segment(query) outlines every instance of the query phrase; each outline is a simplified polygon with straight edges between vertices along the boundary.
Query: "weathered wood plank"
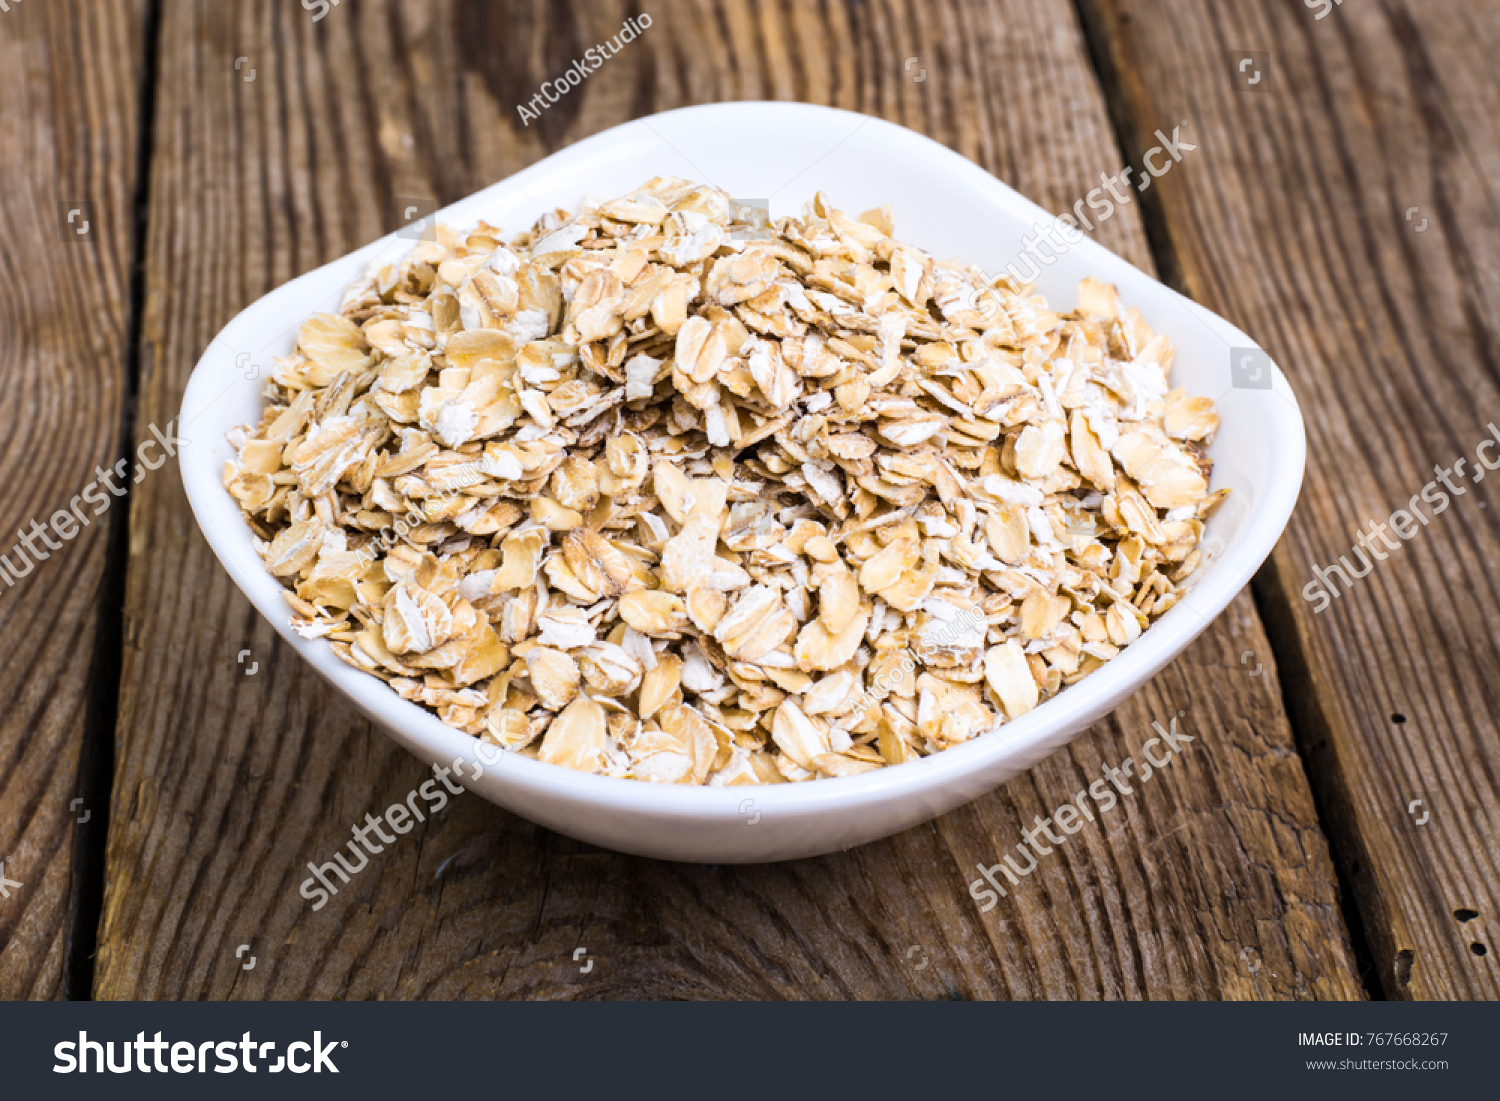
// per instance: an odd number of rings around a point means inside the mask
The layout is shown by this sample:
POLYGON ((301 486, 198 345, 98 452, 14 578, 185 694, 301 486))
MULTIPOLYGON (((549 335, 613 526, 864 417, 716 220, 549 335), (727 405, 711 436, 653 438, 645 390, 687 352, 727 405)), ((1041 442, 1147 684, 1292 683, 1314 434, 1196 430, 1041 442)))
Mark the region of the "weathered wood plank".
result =
MULTIPOLYGON (((840 856, 776 866, 724 868, 671 865, 600 852, 550 834, 467 795, 383 856, 317 913, 297 894, 309 861, 327 861, 365 814, 401 799, 426 775, 274 643, 198 538, 178 484, 157 479, 138 498, 129 603, 140 643, 126 654, 115 806, 97 988, 100 997, 1361 997, 1335 894, 1332 868, 1280 703, 1266 642, 1247 596, 1183 658, 1107 722, 1008 787, 932 824, 840 856), (1141 746, 1151 726, 1180 712, 1196 740, 1172 768, 1074 840, 986 915, 966 886, 1032 823, 1141 746), (1268 665, 1267 676, 1250 678, 1236 657, 1251 649, 1268 665), (261 663, 254 677, 234 667, 243 646, 261 663), (242 972, 234 952, 250 942, 258 966, 242 972)), ((650 111, 726 98, 786 96, 876 113, 933 134, 1055 208, 1072 205, 1120 156, 1069 5, 682 3, 660 6, 646 35, 525 129, 514 107, 624 21, 624 5, 345 4, 315 26, 294 7, 167 5, 148 266, 142 419, 174 410, 187 372, 223 320, 282 280, 388 230, 393 195, 453 200, 586 134, 650 111), (225 87, 236 54, 260 66, 255 85, 225 87)), ((1102 238, 1144 267, 1151 259, 1133 209, 1101 227, 1102 238)))
POLYGON ((0 257, 7 292, 0 299, 0 378, 6 397, 0 446, 0 567, 0 699, 0 855, 9 897, 0 897, 0 999, 63 997, 73 896, 73 855, 79 835, 104 829, 104 807, 69 809, 77 790, 90 694, 114 677, 109 661, 96 665, 103 596, 108 590, 110 529, 126 517, 78 498, 101 466, 121 457, 126 395, 132 207, 142 58, 142 6, 62 3, 13 5, 0 16, 0 133, 5 185, 0 192, 0 257), (65 519, 43 539, 34 533, 76 502, 87 525, 65 519), (29 533, 34 554, 17 545, 29 533))
POLYGON ((1499 420, 1500 209, 1494 185, 1500 149, 1493 56, 1500 39, 1500 11, 1491 5, 1450 2, 1346 4, 1325 13, 1284 2, 1217 6, 1091 0, 1103 38, 1113 43, 1129 113, 1139 119, 1192 117, 1200 150, 1190 170, 1162 180, 1165 226, 1191 292, 1257 337, 1289 374, 1308 422, 1309 458, 1302 500, 1265 580, 1263 593, 1315 781, 1368 932, 1382 987, 1392 996, 1447 999, 1500 997, 1500 963, 1493 951, 1499 928, 1500 731, 1496 728, 1500 606, 1494 582, 1500 547, 1492 483, 1474 468, 1476 448, 1499 420), (1345 558, 1360 568, 1355 539, 1416 496, 1423 518, 1410 539, 1380 550, 1368 576, 1319 601, 1313 570, 1345 558), (1263 91, 1237 91, 1233 48, 1270 53, 1263 91), (1438 516, 1436 468, 1470 463, 1438 516))

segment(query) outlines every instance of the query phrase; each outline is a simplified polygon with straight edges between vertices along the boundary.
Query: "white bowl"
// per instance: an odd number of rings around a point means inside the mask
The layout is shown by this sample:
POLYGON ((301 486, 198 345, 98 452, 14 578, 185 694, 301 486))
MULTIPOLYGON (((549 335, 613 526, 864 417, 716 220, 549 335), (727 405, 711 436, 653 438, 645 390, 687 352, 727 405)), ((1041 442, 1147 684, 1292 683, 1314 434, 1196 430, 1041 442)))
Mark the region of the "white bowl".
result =
MULTIPOLYGON (((180 463, 187 495, 207 541, 239 587, 296 651, 402 746, 429 763, 467 762, 464 783, 485 798, 560 833, 611 849, 663 859, 717 863, 775 861, 846 849, 908 828, 974 799, 1040 761, 1115 707, 1178 654, 1237 594, 1276 544, 1298 496, 1304 463, 1304 429, 1294 396, 1278 369, 1268 390, 1232 387, 1229 350, 1254 346, 1245 334, 1088 239, 1076 244, 1043 270, 1038 286, 1055 307, 1072 308, 1079 279, 1090 274, 1117 285, 1122 298, 1176 345, 1173 383, 1218 401, 1223 424, 1212 447, 1214 486, 1233 490, 1207 529, 1217 556, 1197 574, 1190 594, 1105 667, 996 733, 918 761, 850 778, 734 789, 653 784, 594 776, 505 753, 486 765, 475 756, 480 744, 336 657, 324 640, 305 641, 290 629, 282 590, 252 548, 250 531, 220 481, 229 428, 258 421, 269 357, 290 353, 300 321, 315 310, 336 309, 343 290, 375 256, 400 256, 412 243, 393 234, 288 283, 247 308, 220 333, 196 367, 183 396, 180 463)), ((686 108, 636 120, 594 136, 437 213, 439 221, 462 227, 483 219, 515 233, 555 206, 573 209, 586 196, 613 197, 661 174, 714 183, 740 199, 769 198, 773 215, 794 212, 819 189, 851 214, 889 202, 895 211, 897 235, 942 258, 960 257, 997 274, 1020 255, 1022 237, 1050 215, 966 159, 921 135, 876 118, 805 104, 744 102, 686 108)))

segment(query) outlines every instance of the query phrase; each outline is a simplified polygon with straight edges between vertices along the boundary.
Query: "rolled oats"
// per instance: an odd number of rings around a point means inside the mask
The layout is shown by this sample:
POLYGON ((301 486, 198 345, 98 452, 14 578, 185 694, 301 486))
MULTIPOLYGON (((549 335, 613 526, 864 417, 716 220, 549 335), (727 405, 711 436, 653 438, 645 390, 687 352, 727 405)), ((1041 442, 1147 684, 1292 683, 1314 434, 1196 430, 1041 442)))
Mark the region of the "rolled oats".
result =
POLYGON ((1101 666, 1175 603, 1197 565, 1204 521, 1225 492, 1208 493, 1213 402, 1169 388, 1172 346, 1105 284, 1085 279, 1074 311, 1057 313, 1030 289, 894 241, 888 209, 847 217, 818 195, 799 218, 770 219, 713 188, 658 177, 626 197, 547 215, 508 243, 488 224, 466 233, 442 227, 398 262, 379 261, 348 290, 338 312, 308 318, 292 355, 276 363, 261 423, 238 430, 223 482, 242 508, 268 570, 283 582, 295 627, 455 727, 510 750, 583 771, 659 782, 746 785, 846 776, 912 760, 992 732, 1101 666))

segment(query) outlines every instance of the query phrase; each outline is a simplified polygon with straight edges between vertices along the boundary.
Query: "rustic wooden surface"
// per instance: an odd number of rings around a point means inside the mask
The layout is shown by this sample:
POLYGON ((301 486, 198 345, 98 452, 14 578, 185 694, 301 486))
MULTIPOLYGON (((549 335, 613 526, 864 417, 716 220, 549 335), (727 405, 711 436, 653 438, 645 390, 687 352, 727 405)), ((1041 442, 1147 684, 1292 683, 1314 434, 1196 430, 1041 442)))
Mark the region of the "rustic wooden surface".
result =
MULTIPOLYGON (((315 914, 296 891, 307 864, 341 845, 350 823, 420 783, 422 766, 391 747, 273 642, 199 538, 175 480, 154 479, 134 498, 127 616, 140 627, 124 658, 116 794, 96 993, 101 997, 656 996, 893 997, 1358 996, 1360 988, 1336 900, 1333 871, 1272 678, 1246 678, 1232 655, 1269 649, 1246 596, 1211 636, 1099 729, 1007 789, 929 826, 843 856, 759 869, 680 867, 602 853, 554 837, 470 797, 315 914), (1184 710, 1201 739, 1179 772, 1145 791, 1106 832, 1095 828, 986 918, 978 914, 966 884, 1030 823, 1143 741, 1152 721, 1184 710), (242 675, 230 657, 245 646, 262 659, 257 676, 242 675), (571 956, 580 945, 598 962, 585 980, 571 956), (259 964, 243 973, 233 953, 249 942, 259 964)), ((836 9, 673 6, 640 41, 526 131, 509 117, 518 96, 620 24, 624 8, 342 7, 316 26, 293 9, 165 7, 146 265, 140 429, 175 410, 188 370, 225 319, 284 280, 389 229, 391 195, 457 198, 569 141, 643 113, 696 101, 785 94, 883 115, 930 132, 1044 200, 1067 206, 1119 154, 1072 10, 1017 3, 1006 8, 836 9), (1031 68, 1002 71, 984 58, 1007 48, 1035 58, 1031 68), (255 82, 235 84, 232 59, 244 55, 258 67, 255 82), (902 79, 902 58, 917 55, 927 80, 902 79)), ((1143 266, 1151 262, 1139 222, 1123 217, 1108 226, 1108 240, 1143 266)))
MULTIPOLYGON (((118 460, 127 408, 132 210, 142 57, 141 4, 117 4, 90 14, 82 3, 16 5, 0 16, 0 135, 5 186, 0 188, 0 269, 7 292, 0 296, 0 368, 5 397, 0 451, 0 551, 19 567, 15 531, 49 523, 94 478, 93 469, 118 460), (87 232, 68 242, 62 235, 70 200, 86 200, 87 232)), ((89 761, 90 730, 107 738, 113 725, 113 686, 118 674, 118 578, 123 578, 123 505, 100 515, 57 550, 35 543, 49 557, 13 586, 0 589, 0 856, 10 898, 0 897, 0 999, 61 997, 77 960, 69 957, 73 915, 97 906, 98 884, 77 881, 85 869, 96 881, 101 869, 90 847, 105 829, 107 789, 80 785, 80 760, 89 761)))
MULTIPOLYGON (((129 234, 98 280, 114 288, 119 342, 34 392, 40 409, 78 388, 66 427, 102 454, 123 418, 135 440, 174 417, 188 373, 225 321, 273 287, 392 229, 395 197, 453 201, 587 135, 658 109, 729 99, 778 98, 830 104, 891 119, 945 142, 1049 208, 1061 211, 1140 153, 1151 130, 1190 117, 1199 150, 1098 230, 1098 239, 1146 270, 1157 270, 1257 336, 1289 371, 1309 422, 1309 487, 1275 563, 1184 655, 1106 721, 1003 789, 928 825, 843 855, 765 867, 696 867, 622 857, 566 840, 467 795, 411 834, 315 914, 296 885, 347 838, 349 823, 406 795, 426 771, 363 721, 275 639, 207 550, 171 466, 133 487, 119 562, 96 547, 95 586, 125 591, 124 621, 45 577, 0 611, 1 638, 53 671, 59 721, 11 715, 0 728, 0 832, 19 806, 50 815, 54 895, 0 901, 0 995, 60 996, 62 959, 97 947, 92 994, 101 998, 339 997, 1224 998, 1494 997, 1494 963, 1467 948, 1494 927, 1494 792, 1488 519, 1481 485, 1357 592, 1315 618, 1297 596, 1309 562, 1347 552, 1354 524, 1397 507, 1426 480, 1429 463, 1471 453, 1491 415, 1495 203, 1460 157, 1500 150, 1483 56, 1497 29, 1467 7, 1343 6, 1327 17, 1271 0, 1239 8, 1111 2, 660 3, 647 34, 524 130, 514 108, 637 9, 612 3, 377 3, 346 0, 316 24, 299 4, 177 2, 112 15, 93 46, 131 94, 107 99, 115 126, 90 130, 90 194, 142 192, 139 312, 129 312, 129 234), (1178 762, 981 915, 966 884, 1046 814, 1176 713, 1196 740, 1178 762), (88 694, 113 706, 115 753, 77 771, 112 780, 101 908, 88 897, 87 859, 68 863, 65 807, 74 776, 47 779, 79 755, 88 694), (91 677, 43 647, 73 604, 78 621, 105 625, 91 677), (1236 92, 1231 49, 1272 51, 1273 93, 1236 92), (1437 232, 1414 237, 1401 209, 1419 204, 1437 232), (137 127, 150 139, 139 172, 128 156, 137 127), (1405 808, 1420 796, 1434 816, 1418 828, 1405 808), (138 408, 123 400, 138 357, 138 408), (235 949, 248 943, 258 966, 244 972, 235 949), (124 77, 151 69, 147 97, 124 77)), ((27 345, 3 350, 5 371, 35 371, 63 338, 21 311, 27 345)), ((32 254, 7 242, 4 254, 81 297, 68 248, 32 254)), ((84 458, 52 492, 0 510, 20 523, 88 480, 84 458)), ((0 18, 0 45, 36 67, 37 48, 11 47, 14 14, 0 18)), ((0 472, 32 469, 11 440, 0 447, 0 472)))
POLYGON ((1320 19, 1292 4, 1218 5, 1094 0, 1098 37, 1112 46, 1124 110, 1133 119, 1193 117, 1200 146, 1194 171, 1162 179, 1164 225, 1187 292, 1257 337, 1288 374, 1301 401, 1309 435, 1307 474, 1298 510, 1259 586, 1308 763, 1369 938, 1381 986, 1391 997, 1500 998, 1500 806, 1496 676, 1500 663, 1500 598, 1493 579, 1500 560, 1500 510, 1493 480, 1453 479, 1464 495, 1321 614, 1300 596, 1313 567, 1347 556, 1360 528, 1389 516, 1460 456, 1474 465, 1476 447, 1500 418, 1500 231, 1500 94, 1492 60, 1500 43, 1500 7, 1459 2, 1346 4, 1320 19), (1238 91, 1230 50, 1270 53, 1265 92, 1238 91))

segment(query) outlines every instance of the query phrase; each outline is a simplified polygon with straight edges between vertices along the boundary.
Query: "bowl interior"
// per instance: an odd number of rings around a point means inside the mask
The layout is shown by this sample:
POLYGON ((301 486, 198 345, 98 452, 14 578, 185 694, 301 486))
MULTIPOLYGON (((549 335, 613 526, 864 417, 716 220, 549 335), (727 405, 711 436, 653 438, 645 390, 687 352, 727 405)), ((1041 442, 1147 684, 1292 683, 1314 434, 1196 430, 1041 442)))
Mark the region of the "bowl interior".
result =
MULTIPOLYGON (((756 793, 756 805, 796 817, 901 799, 922 813, 891 825, 897 830, 974 796, 1029 766, 1117 704, 1180 651, 1242 588, 1279 538, 1301 485, 1303 426, 1290 386, 1273 366, 1270 388, 1235 388, 1230 367, 1231 349, 1255 345, 1237 329, 1086 238, 1043 265, 1037 286, 1055 308, 1072 308, 1078 281, 1088 274, 1117 285, 1125 305, 1138 307, 1155 331, 1169 333, 1176 350, 1171 382, 1219 403, 1222 425, 1210 453, 1216 463, 1212 487, 1230 486, 1231 495, 1209 525, 1210 563, 1197 573, 1190 594, 1117 659, 998 733, 913 763, 857 777, 775 787, 756 793)), ((1023 240, 1050 215, 956 153, 920 135, 879 119, 797 103, 737 103, 690 108, 640 119, 587 139, 438 213, 436 220, 462 227, 482 219, 515 233, 548 210, 624 193, 655 175, 675 175, 715 184, 741 200, 767 200, 773 215, 794 212, 819 189, 849 214, 889 203, 898 237, 943 258, 961 258, 996 275, 1021 255, 1023 240)), ((402 744, 430 762, 473 757, 474 741, 336 658, 324 642, 302 640, 289 629, 279 584, 265 572, 234 502, 219 484, 229 428, 257 421, 272 357, 290 353, 301 321, 314 310, 336 310, 345 287, 374 259, 399 257, 414 242, 393 234, 291 282, 254 303, 225 327, 196 366, 183 401, 181 465, 188 496, 206 538, 237 583, 290 644, 402 744)), ((515 757, 469 785, 495 801, 535 815, 538 800, 586 803, 627 815, 639 812, 738 826, 742 800, 735 791, 644 784, 580 774, 515 757)))

